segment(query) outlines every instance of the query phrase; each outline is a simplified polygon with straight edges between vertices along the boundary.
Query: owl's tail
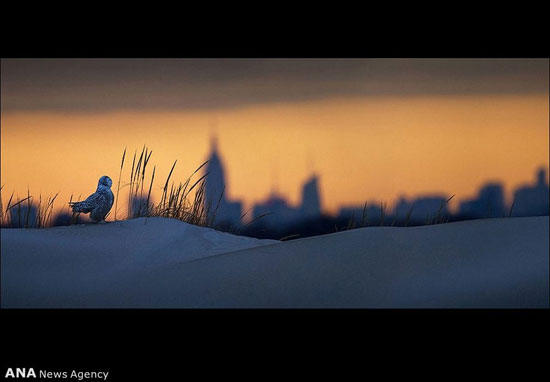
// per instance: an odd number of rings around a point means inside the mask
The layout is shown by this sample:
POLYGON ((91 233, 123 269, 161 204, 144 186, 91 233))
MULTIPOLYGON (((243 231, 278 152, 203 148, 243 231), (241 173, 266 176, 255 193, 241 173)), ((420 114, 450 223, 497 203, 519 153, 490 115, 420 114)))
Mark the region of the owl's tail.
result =
POLYGON ((85 213, 90 212, 89 206, 84 202, 69 202, 69 206, 72 207, 72 211, 75 212, 81 212, 85 213))

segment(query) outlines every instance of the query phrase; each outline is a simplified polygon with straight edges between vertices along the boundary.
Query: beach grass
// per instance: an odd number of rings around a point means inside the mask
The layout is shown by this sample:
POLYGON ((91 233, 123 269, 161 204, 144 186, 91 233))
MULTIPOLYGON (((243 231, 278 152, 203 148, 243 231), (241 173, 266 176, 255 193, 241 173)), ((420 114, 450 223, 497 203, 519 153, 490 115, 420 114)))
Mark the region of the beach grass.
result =
MULTIPOLYGON (((156 165, 148 176, 148 167, 153 152, 144 145, 139 156, 134 152, 130 174, 130 181, 125 185, 129 187, 127 219, 142 217, 161 217, 177 219, 194 225, 206 227, 214 227, 216 211, 219 205, 221 198, 213 208, 213 201, 206 199, 206 181, 208 173, 204 174, 195 180, 196 174, 209 162, 206 161, 196 168, 192 174, 182 182, 177 182, 171 178, 177 163, 177 159, 173 164, 164 183, 159 202, 154 204, 152 193, 156 171, 156 165), (144 188, 147 183, 147 189, 144 188)), ((125 148, 121 162, 119 178, 117 185, 117 193, 115 200, 119 198, 121 178, 123 171, 126 152, 125 148)), ((115 203, 115 215, 117 208, 115 203)))
MULTIPOLYGON (((174 161, 163 184, 158 202, 154 201, 153 191, 157 172, 157 165, 151 166, 152 151, 144 144, 140 152, 134 151, 126 182, 124 178, 125 168, 129 166, 127 146, 123 149, 119 169, 119 174, 114 195, 114 207, 111 211, 114 221, 145 217, 160 217, 177 219, 197 226, 217 228, 216 215, 224 194, 225 188, 217 200, 207 200, 206 189, 208 173, 197 175, 207 164, 208 160, 202 163, 183 181, 174 180, 174 171, 179 161, 174 161), (124 189, 128 190, 126 215, 121 210, 119 200, 124 189)), ((13 191, 4 210, 1 192, 0 193, 0 226, 5 227, 34 228, 44 228, 52 225, 52 216, 54 209, 54 202, 58 199, 59 192, 52 197, 44 198, 40 195, 35 201, 27 189, 27 197, 14 199, 13 191)), ((336 232, 369 226, 368 203, 365 201, 358 225, 353 214, 345 226, 335 227, 336 232)), ((426 216, 426 225, 447 223, 449 219, 443 212, 455 195, 453 195, 441 203, 439 209, 430 216, 426 216)), ((380 202, 379 208, 380 214, 379 218, 372 217, 371 225, 384 226, 388 216, 386 203, 380 202)), ((405 217, 399 220, 399 225, 408 226, 413 212, 412 206, 405 217)), ((69 209, 70 220, 67 224, 75 224, 79 219, 80 213, 74 213, 69 209)), ((268 212, 251 220, 241 226, 246 227, 272 213, 268 212)), ((395 226, 398 217, 396 213, 392 218, 391 226, 395 226)), ((238 234, 240 229, 234 228, 232 232, 238 234)), ((291 235, 284 240, 295 238, 297 235, 291 235)), ((513 207, 513 203, 508 215, 510 217, 513 207)), ((242 221, 248 212, 241 216, 242 221)), ((74 199, 71 193, 70 202, 74 199)))

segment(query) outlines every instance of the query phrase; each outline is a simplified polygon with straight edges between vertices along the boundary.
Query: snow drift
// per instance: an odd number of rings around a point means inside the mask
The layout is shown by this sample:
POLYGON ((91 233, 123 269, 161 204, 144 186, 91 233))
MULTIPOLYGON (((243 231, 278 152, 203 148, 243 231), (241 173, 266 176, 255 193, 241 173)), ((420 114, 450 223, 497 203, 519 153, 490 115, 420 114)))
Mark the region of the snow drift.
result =
POLYGON ((193 226, 173 219, 143 218, 101 225, 75 226, 44 229, 3 229, 1 238, 2 262, 2 308, 549 308, 549 217, 540 217, 479 220, 410 228, 370 227, 286 242, 241 237, 193 226))

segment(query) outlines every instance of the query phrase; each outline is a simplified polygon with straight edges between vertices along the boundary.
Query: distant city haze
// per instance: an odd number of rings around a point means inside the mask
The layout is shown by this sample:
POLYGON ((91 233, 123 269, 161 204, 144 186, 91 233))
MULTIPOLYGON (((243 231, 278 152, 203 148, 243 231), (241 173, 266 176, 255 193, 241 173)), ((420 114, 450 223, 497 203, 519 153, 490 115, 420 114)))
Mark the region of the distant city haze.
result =
MULTIPOLYGON (((122 152, 126 146, 130 157, 145 144, 153 151, 151 163, 157 166, 152 196, 158 196, 174 160, 178 160, 172 179, 183 181, 210 156, 212 135, 217 136, 217 149, 225 171, 227 200, 241 200, 243 212, 265 201, 275 192, 296 207, 301 201, 302 185, 317 175, 320 203, 324 213, 336 214, 341 207, 362 205, 366 200, 395 204, 399 199, 433 195, 456 195, 449 208, 457 209, 460 202, 475 198, 479 189, 488 182, 503 183, 506 202, 510 203, 514 189, 533 182, 534 175, 540 166, 548 172, 549 158, 548 60, 495 60, 493 73, 490 60, 466 60, 461 71, 461 60, 408 60, 400 65, 400 60, 329 61, 314 65, 300 59, 292 70, 293 60, 280 61, 281 71, 275 59, 260 67, 227 59, 203 70, 196 64, 183 75, 175 69, 181 61, 159 64, 159 76, 151 69, 144 74, 142 65, 132 71, 119 62, 110 76, 99 76, 97 67, 110 70, 101 60, 73 61, 64 81, 61 59, 52 64, 46 60, 2 61, 1 168, 2 197, 4 205, 14 189, 23 198, 29 187, 31 195, 60 193, 56 205, 65 206, 71 194, 85 197, 94 192, 98 177, 109 174, 116 188, 122 152), (216 70, 225 62, 232 70, 216 70), (165 89, 172 75, 178 77, 165 89)), ((127 161, 122 183, 129 181, 127 161)))

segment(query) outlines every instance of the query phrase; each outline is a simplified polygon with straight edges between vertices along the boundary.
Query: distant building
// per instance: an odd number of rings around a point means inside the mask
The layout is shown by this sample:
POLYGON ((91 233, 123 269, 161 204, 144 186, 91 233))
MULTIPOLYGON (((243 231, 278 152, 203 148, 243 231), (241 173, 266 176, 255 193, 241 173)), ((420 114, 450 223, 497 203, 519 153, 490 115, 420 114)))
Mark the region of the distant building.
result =
POLYGON ((302 185, 302 194, 301 204, 296 207, 291 207, 284 198, 273 191, 269 198, 262 203, 256 204, 253 209, 253 218, 256 219, 265 214, 269 214, 261 218, 261 223, 266 225, 277 226, 282 226, 299 222, 305 220, 317 218, 321 216, 321 202, 318 181, 318 177, 314 175, 302 185))
POLYGON ((349 206, 342 207, 336 218, 348 221, 353 220, 354 225, 376 225, 392 223, 398 225, 405 223, 410 224, 424 224, 427 222, 432 222, 434 218, 439 217, 444 218, 450 216, 447 204, 446 203, 447 197, 438 195, 421 197, 416 199, 408 200, 403 196, 398 200, 393 209, 388 208, 384 203, 373 201, 367 202, 367 205, 349 206))
POLYGON ((460 203, 459 211, 459 215, 464 218, 496 218, 505 216, 505 210, 503 186, 499 183, 488 183, 480 190, 477 199, 467 200, 460 203))
POLYGON ((305 219, 315 218, 321 216, 321 206, 318 183, 318 177, 314 175, 309 180, 305 182, 302 188, 302 192, 301 217, 305 219))
POLYGON ((259 224, 270 226, 280 226, 296 222, 301 217, 301 210, 298 208, 291 207, 284 198, 279 195, 273 193, 265 202, 254 205, 253 210, 253 218, 258 220, 259 224))
POLYGON ((400 198, 394 207, 392 215, 399 221, 407 221, 407 217, 410 222, 420 222, 425 223, 426 221, 430 221, 438 216, 442 218, 449 216, 448 206, 446 202, 448 197, 436 195, 437 196, 428 196, 422 197, 409 201, 403 197, 400 198))
POLYGON ((531 186, 526 186, 516 189, 514 196, 514 203, 512 211, 512 216, 542 216, 549 215, 549 186, 546 177, 546 171, 544 168, 540 168, 537 173, 535 186, 529 187, 531 186))
POLYGON ((225 173, 221 158, 218 152, 217 141, 214 137, 211 142, 211 152, 205 170, 207 174, 205 186, 205 206, 208 210, 208 219, 215 217, 214 223, 223 224, 228 224, 236 226, 241 225, 242 207, 242 202, 238 201, 232 201, 227 198, 228 189, 225 177, 225 173))
POLYGON ((381 203, 370 201, 369 203, 368 201, 365 209, 365 205, 361 206, 347 206, 341 207, 337 215, 337 219, 342 219, 348 221, 353 221, 354 224, 359 225, 378 225, 381 223, 383 215, 382 212, 382 207, 381 203))

